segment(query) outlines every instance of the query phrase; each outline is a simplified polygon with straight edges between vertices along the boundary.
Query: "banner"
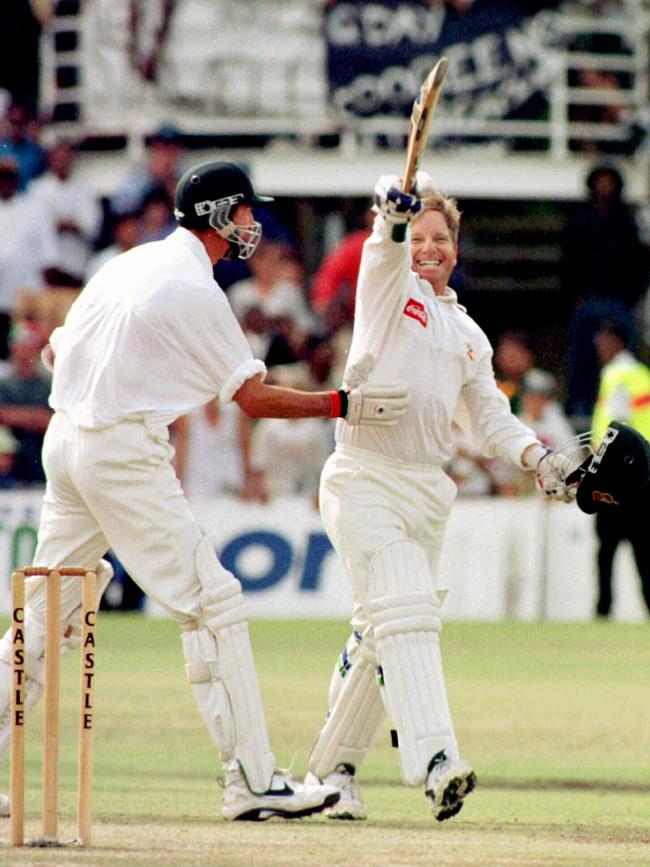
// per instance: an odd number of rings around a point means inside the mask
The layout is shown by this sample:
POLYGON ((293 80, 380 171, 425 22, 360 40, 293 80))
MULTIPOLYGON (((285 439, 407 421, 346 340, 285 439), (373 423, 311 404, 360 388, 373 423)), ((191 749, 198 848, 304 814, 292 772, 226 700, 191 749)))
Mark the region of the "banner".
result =
MULTIPOLYGON (((439 586, 449 589, 442 610, 445 620, 516 620, 587 621, 593 617, 596 585, 594 518, 562 503, 545 503, 539 496, 524 498, 459 498, 452 510, 439 567, 439 586)), ((268 505, 252 504, 228 496, 217 499, 197 498, 191 502, 192 509, 225 566, 241 580, 252 618, 324 618, 349 619, 352 611, 352 589, 325 533, 319 514, 308 499, 297 497, 278 498, 268 505)), ((12 568, 29 564, 34 552, 42 493, 38 491, 0 491, 0 614, 10 611, 10 577, 12 568)), ((623 544, 616 560, 615 620, 644 621, 646 615, 631 550, 623 544)), ((153 616, 162 613, 150 599, 144 609, 153 616)))
POLYGON ((421 0, 357 0, 330 3, 324 14, 327 46, 327 68, 331 100, 340 111, 360 117, 379 115, 409 116, 414 98, 422 82, 441 55, 448 57, 449 67, 441 99, 446 116, 492 119, 506 118, 517 112, 549 83, 555 71, 553 49, 562 43, 555 12, 547 10, 533 15, 522 12, 526 5, 508 0, 475 0, 466 11, 460 11, 445 3, 428 3, 421 0))

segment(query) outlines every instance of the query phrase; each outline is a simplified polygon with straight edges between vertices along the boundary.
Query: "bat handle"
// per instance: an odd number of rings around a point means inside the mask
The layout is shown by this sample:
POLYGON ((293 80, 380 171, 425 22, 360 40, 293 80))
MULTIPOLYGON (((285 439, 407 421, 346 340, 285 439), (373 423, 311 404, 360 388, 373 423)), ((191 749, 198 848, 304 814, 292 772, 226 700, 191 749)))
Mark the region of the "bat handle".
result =
POLYGON ((407 223, 401 223, 399 224, 395 224, 392 226, 391 235, 393 241, 399 243, 403 243, 406 237, 406 233, 407 223))

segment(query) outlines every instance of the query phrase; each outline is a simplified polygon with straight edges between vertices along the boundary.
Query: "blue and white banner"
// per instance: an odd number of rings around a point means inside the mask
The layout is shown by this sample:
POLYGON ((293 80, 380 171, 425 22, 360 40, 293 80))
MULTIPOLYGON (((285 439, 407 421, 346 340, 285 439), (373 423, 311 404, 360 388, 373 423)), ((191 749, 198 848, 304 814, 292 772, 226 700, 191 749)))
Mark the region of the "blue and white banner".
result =
POLYGON ((553 48, 561 44, 556 14, 548 9, 533 15, 524 12, 531 6, 508 0, 475 0, 468 11, 459 11, 444 3, 429 3, 422 0, 342 0, 329 3, 324 13, 327 48, 327 65, 331 100, 340 111, 357 116, 390 115, 409 116, 414 98, 422 82, 440 56, 447 56, 449 66, 441 101, 448 116, 493 119, 510 117, 544 88, 555 73, 553 48))
MULTIPOLYGON (((596 584, 594 520, 574 507, 559 503, 545 503, 540 497, 459 499, 452 510, 439 567, 439 585, 449 589, 442 611, 446 620, 589 620, 593 615, 596 584)), ((351 589, 340 562, 325 534, 319 514, 308 499, 296 497, 280 498, 267 505, 246 503, 236 498, 194 499, 191 506, 225 566, 241 580, 252 618, 324 618, 349 619, 352 611, 351 589)), ((42 493, 38 491, 1 491, 0 496, 0 613, 7 615, 10 609, 10 570, 30 563, 34 551, 42 493)), ((631 551, 624 547, 616 560, 615 619, 641 622, 646 616, 631 551)), ((161 613, 149 600, 145 610, 154 616, 161 613)))

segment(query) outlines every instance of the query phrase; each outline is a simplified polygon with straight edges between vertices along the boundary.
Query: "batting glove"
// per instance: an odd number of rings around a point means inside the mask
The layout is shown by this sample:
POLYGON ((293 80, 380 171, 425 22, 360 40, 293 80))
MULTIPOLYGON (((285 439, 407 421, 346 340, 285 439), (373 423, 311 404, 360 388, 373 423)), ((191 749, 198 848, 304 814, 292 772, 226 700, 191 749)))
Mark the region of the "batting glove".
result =
POLYGON ((415 180, 414 189, 420 199, 433 195, 438 192, 430 175, 424 171, 418 170, 415 176, 415 180))
POLYGON ((399 177, 391 175, 385 175, 380 178, 374 190, 374 204, 372 210, 376 213, 382 215, 389 224, 403 224, 409 222, 421 209, 421 203, 416 196, 403 192, 399 187, 399 177))
POLYGON ((567 476, 571 473, 573 466, 571 462, 565 455, 550 450, 540 459, 536 472, 536 485, 546 498, 568 503, 573 502, 576 498, 578 483, 567 484, 567 476))
POLYGON ((410 392, 402 383, 388 386, 362 384, 350 390, 344 389, 331 393, 332 399, 332 417, 342 417, 348 424, 356 426, 360 425, 395 426, 406 411, 411 399, 410 392))

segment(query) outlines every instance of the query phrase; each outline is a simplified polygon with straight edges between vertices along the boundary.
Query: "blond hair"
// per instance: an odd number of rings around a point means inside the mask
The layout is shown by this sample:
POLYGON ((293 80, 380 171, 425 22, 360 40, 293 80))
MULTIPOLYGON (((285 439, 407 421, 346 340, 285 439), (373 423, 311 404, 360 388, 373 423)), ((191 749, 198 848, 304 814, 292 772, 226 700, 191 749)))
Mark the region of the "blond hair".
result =
POLYGON ((413 225, 427 210, 439 211, 444 217, 450 232, 454 245, 457 245, 459 234, 461 218, 461 213, 458 208, 457 200, 436 191, 422 197, 421 201, 422 205, 422 209, 412 222, 413 225))

